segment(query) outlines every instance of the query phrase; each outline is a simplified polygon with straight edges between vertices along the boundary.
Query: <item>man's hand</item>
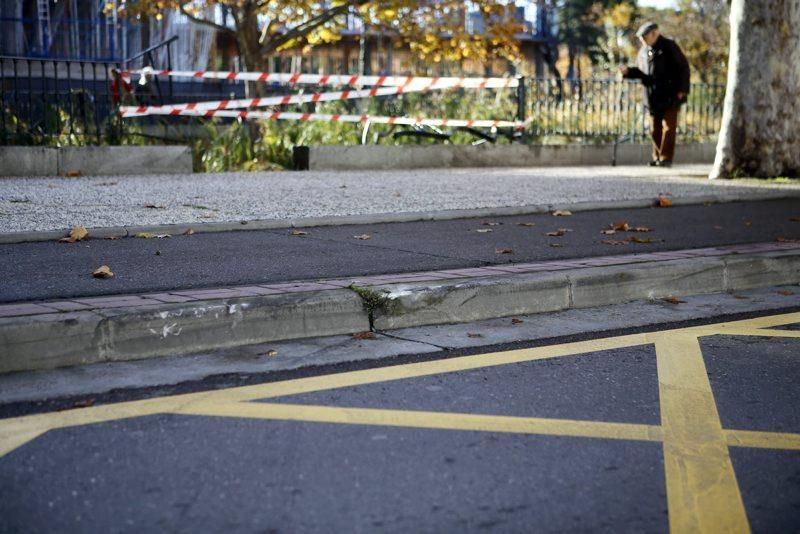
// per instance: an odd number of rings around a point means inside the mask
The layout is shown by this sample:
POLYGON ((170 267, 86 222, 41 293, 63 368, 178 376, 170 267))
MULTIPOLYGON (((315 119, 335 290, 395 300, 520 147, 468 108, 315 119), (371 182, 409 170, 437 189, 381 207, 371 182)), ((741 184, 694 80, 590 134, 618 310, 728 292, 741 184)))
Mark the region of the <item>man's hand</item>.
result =
POLYGON ((619 71, 622 75, 624 77, 628 76, 629 72, 629 67, 625 66, 619 66, 618 69, 619 71))

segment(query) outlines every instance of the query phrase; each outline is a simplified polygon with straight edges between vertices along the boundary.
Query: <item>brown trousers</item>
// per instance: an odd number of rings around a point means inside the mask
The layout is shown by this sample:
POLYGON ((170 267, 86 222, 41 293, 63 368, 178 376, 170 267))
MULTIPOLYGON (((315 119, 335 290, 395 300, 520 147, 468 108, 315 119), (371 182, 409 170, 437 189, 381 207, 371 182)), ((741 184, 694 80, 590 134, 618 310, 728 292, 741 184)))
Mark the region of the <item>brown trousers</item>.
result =
POLYGON ((653 160, 660 161, 671 161, 674 157, 678 116, 681 107, 673 107, 652 115, 651 114, 652 126, 651 132, 653 143, 653 160))

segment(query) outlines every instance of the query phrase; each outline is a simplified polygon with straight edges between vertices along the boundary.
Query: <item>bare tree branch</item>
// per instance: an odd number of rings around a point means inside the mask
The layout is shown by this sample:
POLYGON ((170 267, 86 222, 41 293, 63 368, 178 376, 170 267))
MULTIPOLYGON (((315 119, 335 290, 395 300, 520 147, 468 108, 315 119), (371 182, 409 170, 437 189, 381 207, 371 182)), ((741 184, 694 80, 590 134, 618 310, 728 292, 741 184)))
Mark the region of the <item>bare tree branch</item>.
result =
POLYGON ((182 4, 179 8, 181 13, 195 23, 211 27, 219 31, 231 33, 235 34, 235 31, 230 28, 214 22, 210 20, 195 16, 187 11, 182 4))

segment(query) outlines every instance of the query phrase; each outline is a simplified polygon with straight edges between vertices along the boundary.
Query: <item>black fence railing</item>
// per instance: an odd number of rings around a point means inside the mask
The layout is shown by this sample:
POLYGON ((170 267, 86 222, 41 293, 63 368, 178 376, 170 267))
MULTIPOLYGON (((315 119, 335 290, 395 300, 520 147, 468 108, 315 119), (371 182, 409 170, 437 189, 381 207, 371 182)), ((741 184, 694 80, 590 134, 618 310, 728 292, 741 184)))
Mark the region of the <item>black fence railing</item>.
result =
MULTIPOLYGON (((112 69, 133 70, 148 66, 158 69, 172 69, 172 38, 120 63, 4 57, 0 56, 0 144, 88 144, 115 143, 128 136, 158 137, 171 126, 183 126, 182 141, 192 140, 198 120, 185 117, 147 117, 122 121, 115 112, 117 104, 126 103, 163 104, 242 97, 246 91, 244 83, 213 80, 174 80, 170 77, 153 77, 158 90, 146 95, 134 79, 127 90, 112 69)), ((460 90, 455 92, 380 98, 372 111, 380 114, 483 119, 490 118, 527 120, 524 135, 509 131, 508 140, 534 142, 647 142, 649 126, 641 85, 634 81, 603 79, 561 80, 550 78, 521 78, 521 88, 496 92, 496 96, 476 94, 474 90, 460 90)), ((720 126, 725 89, 723 85, 694 84, 679 121, 681 141, 707 141, 715 139, 720 126)), ((504 136, 446 134, 437 129, 435 138, 441 141, 469 142, 479 138, 492 142, 504 136)), ((403 133, 432 137, 425 128, 393 133, 395 142, 414 142, 413 136, 400 137, 403 133)), ((269 86, 267 93, 284 93, 288 88, 269 86)), ((363 106, 357 100, 342 103, 349 108, 363 106)), ((375 132, 376 140, 390 134, 375 132)), ((325 112, 324 104, 318 111, 325 112)))

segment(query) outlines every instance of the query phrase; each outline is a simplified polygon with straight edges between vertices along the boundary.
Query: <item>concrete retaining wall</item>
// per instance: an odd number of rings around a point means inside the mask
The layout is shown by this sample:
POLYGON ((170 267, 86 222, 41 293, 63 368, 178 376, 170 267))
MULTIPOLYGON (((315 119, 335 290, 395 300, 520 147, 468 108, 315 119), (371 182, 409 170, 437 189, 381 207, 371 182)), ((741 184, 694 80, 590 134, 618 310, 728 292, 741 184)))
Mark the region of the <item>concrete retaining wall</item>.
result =
MULTIPOLYGON (((486 144, 478 146, 458 145, 394 145, 310 146, 310 170, 355 170, 454 167, 512 167, 610 165, 613 157, 613 145, 493 145, 486 144)), ((715 142, 678 145, 676 152, 676 163, 712 163, 715 155, 715 142)), ((651 159, 651 146, 643 144, 619 144, 617 148, 616 161, 617 165, 640 165, 651 159)))
POLYGON ((77 173, 81 175, 122 175, 145 174, 180 174, 192 172, 192 156, 190 147, 174 146, 100 146, 55 148, 47 147, 31 147, 14 146, 0 148, 0 176, 56 176, 77 173))

